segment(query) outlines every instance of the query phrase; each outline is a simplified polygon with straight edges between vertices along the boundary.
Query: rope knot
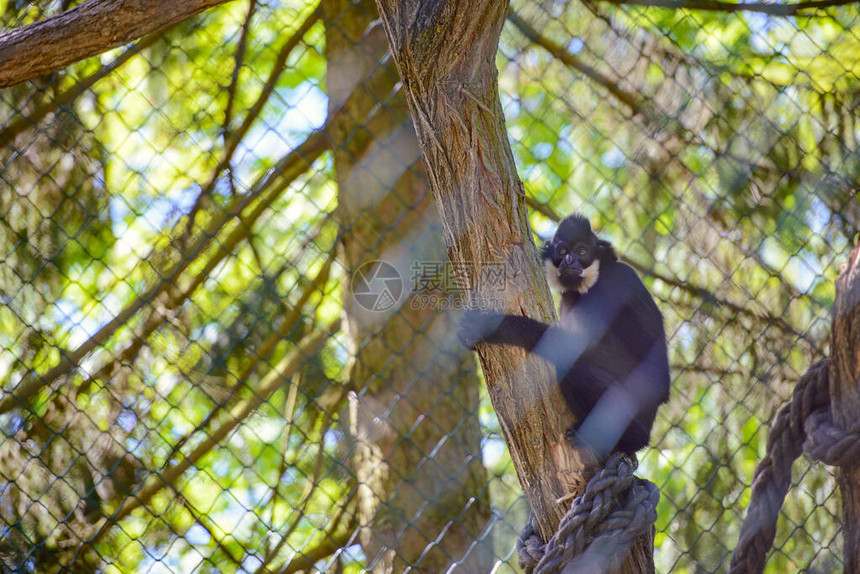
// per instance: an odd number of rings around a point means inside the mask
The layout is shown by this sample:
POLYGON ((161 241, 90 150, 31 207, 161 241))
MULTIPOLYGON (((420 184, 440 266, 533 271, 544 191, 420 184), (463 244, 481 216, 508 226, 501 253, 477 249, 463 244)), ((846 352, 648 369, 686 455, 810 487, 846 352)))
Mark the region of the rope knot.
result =
POLYGON ((842 467, 857 463, 860 458, 860 420, 847 429, 842 428, 833 421, 830 409, 824 409, 813 413, 807 418, 804 425, 806 436, 803 446, 803 451, 807 453, 812 460, 819 461, 827 465, 842 467))
POLYGON ((535 519, 532 515, 518 538, 517 547, 521 566, 527 574, 538 574, 588 572, 613 572, 621 566, 634 539, 640 535, 650 532, 657 517, 656 508, 660 496, 658 488, 653 483, 635 476, 636 461, 620 453, 613 453, 589 481, 583 493, 574 499, 571 507, 560 522, 556 531, 548 542, 544 543, 537 532, 535 519))

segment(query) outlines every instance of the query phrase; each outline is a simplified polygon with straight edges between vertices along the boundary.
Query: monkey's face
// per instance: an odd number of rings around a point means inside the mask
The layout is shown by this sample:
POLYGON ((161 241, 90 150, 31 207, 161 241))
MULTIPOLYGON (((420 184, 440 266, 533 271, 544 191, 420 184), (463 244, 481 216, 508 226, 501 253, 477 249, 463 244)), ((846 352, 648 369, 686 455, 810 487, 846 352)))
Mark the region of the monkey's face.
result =
POLYGON ((553 239, 545 244, 542 253, 549 282, 555 288, 561 292, 574 291, 584 294, 596 283, 599 273, 600 262, 599 257, 600 241, 593 233, 587 220, 579 216, 570 216, 562 222, 553 239))

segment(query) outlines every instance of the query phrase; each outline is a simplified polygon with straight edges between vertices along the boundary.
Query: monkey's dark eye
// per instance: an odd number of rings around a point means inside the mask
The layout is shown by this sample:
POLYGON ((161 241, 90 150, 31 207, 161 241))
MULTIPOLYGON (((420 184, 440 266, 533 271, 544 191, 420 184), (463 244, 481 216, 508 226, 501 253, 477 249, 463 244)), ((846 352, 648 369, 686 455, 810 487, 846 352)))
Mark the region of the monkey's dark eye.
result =
POLYGON ((566 248, 560 248, 558 251, 559 256, 563 257, 567 255, 568 251, 566 248))
POLYGON ((587 250, 585 248, 581 247, 582 248, 577 249, 577 254, 580 256, 584 256, 587 254, 587 250))

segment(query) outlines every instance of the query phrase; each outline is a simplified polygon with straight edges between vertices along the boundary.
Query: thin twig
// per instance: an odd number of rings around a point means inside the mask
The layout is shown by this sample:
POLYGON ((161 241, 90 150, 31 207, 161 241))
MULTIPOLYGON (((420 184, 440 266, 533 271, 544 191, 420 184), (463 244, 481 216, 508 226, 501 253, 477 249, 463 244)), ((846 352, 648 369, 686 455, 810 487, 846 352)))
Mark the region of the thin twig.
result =
POLYGON ((245 60, 247 41, 250 25, 256 10, 256 0, 250 0, 248 11, 241 30, 240 36, 237 43, 235 54, 235 62, 230 84, 227 91, 228 98, 225 107, 223 126, 222 133, 226 141, 232 119, 232 114, 235 101, 236 91, 241 70, 245 60))
POLYGON ((266 82, 257 99, 249 109, 241 125, 235 132, 231 131, 225 132, 225 142, 221 157, 209 180, 202 188, 189 212, 186 227, 186 235, 190 235, 198 213, 204 206, 207 200, 213 191, 221 173, 230 166, 234 154, 239 144, 257 119, 265 106, 286 66, 286 62, 292 52, 313 24, 318 20, 320 12, 318 7, 312 12, 298 29, 285 42, 279 51, 266 82))

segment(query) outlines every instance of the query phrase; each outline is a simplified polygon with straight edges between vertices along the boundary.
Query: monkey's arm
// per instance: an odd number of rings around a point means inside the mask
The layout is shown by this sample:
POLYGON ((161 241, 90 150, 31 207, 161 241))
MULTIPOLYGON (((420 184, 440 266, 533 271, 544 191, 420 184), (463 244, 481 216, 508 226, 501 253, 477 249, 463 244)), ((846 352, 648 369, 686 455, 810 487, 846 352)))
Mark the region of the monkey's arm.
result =
POLYGON ((458 330, 458 338, 465 348, 473 349, 479 343, 516 346, 537 355, 550 362, 561 372, 567 372, 587 346, 584 341, 573 332, 543 323, 530 318, 518 315, 478 312, 468 312, 461 318, 458 330))
POLYGON ((505 344, 517 346, 531 352, 535 347, 549 326, 543 323, 523 316, 513 315, 505 315, 498 313, 469 311, 464 314, 459 323, 457 334, 462 345, 473 350, 478 343, 495 344, 505 344))

